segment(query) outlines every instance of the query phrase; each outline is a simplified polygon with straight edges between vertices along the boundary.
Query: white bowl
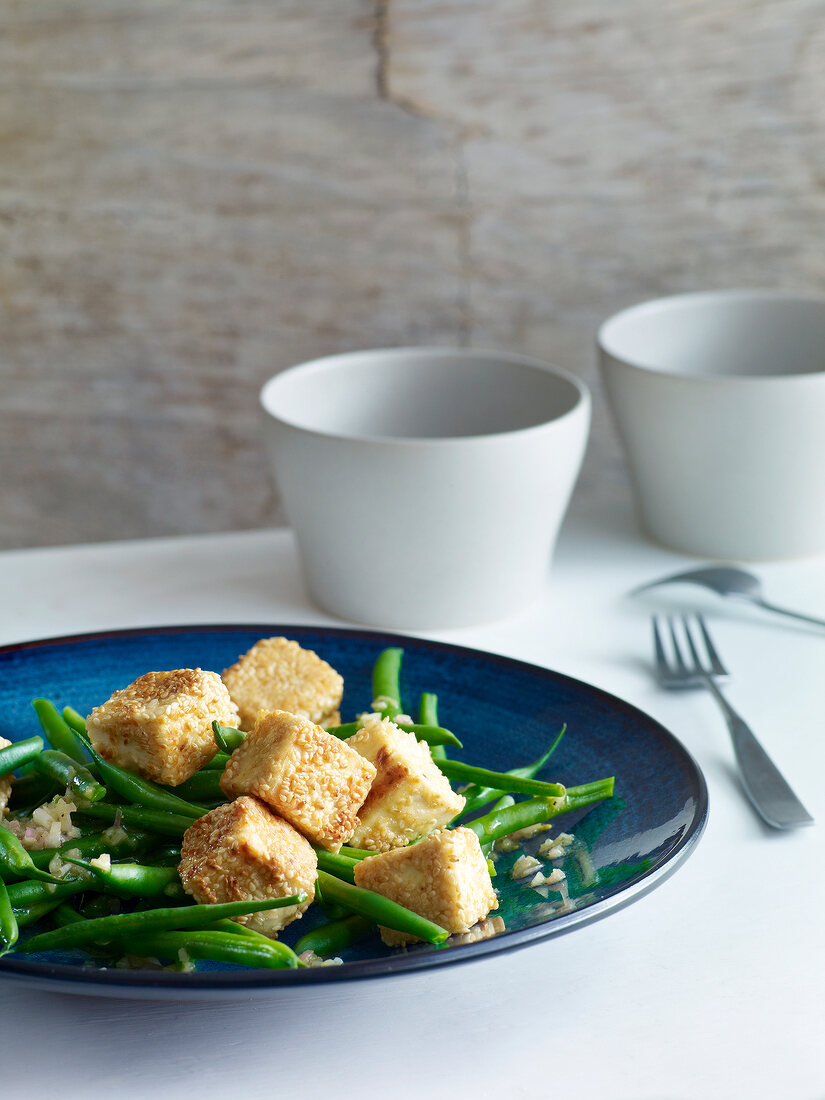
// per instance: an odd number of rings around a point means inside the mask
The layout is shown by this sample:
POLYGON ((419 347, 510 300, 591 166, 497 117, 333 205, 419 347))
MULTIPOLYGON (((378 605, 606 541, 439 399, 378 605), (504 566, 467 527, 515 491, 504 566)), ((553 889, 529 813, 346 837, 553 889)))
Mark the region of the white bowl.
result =
POLYGON ((740 290, 681 295, 650 302, 618 313, 603 324, 598 334, 601 371, 608 399, 628 460, 642 524, 654 540, 681 551, 713 558, 768 560, 825 552, 825 298, 770 290, 740 290))
POLYGON ((266 442, 276 483, 298 540, 309 593, 322 608, 346 620, 405 629, 429 629, 473 624, 512 614, 529 605, 542 592, 553 547, 581 464, 589 428, 590 400, 586 387, 572 375, 521 356, 471 350, 402 348, 335 355, 288 369, 269 380, 260 393, 266 416, 266 442))

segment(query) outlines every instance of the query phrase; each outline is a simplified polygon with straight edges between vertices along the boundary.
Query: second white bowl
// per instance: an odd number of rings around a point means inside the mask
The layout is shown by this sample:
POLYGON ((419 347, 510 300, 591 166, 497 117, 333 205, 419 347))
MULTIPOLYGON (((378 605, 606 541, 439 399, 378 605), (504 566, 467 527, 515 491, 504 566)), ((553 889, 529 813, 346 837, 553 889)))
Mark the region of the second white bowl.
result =
POLYGON ((745 290, 690 294, 657 300, 623 311, 606 321, 597 335, 601 367, 606 392, 628 460, 642 524, 654 540, 681 551, 711 558, 765 560, 825 552, 825 298, 779 291, 745 290))

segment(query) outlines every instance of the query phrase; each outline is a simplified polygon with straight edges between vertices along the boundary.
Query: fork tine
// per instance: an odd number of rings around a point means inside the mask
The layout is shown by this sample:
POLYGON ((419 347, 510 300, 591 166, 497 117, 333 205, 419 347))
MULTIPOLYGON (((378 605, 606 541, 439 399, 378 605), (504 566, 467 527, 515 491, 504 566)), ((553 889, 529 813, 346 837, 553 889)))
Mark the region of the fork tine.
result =
POLYGON ((719 656, 711 639, 704 619, 701 614, 697 614, 696 619, 704 640, 711 663, 714 674, 719 675, 726 676, 728 673, 719 656))
POLYGON ((669 615, 668 620, 669 630, 676 664, 680 672, 686 673, 690 670, 684 660, 675 627, 674 618, 669 615))
POLYGON ((657 665, 660 669, 666 669, 668 665, 667 657, 665 653, 659 628, 658 618, 653 615, 652 622, 655 657, 657 665))
POLYGON ((704 663, 699 653, 692 634, 688 615, 682 615, 682 626, 691 655, 696 669, 705 671, 704 663))
POLYGON ((726 677, 727 673, 716 651, 703 620, 700 615, 661 616, 653 615, 651 619, 655 661, 657 676, 664 686, 685 688, 700 686, 703 681, 712 677, 726 677), (704 639, 704 643, 698 639, 700 630, 704 639))

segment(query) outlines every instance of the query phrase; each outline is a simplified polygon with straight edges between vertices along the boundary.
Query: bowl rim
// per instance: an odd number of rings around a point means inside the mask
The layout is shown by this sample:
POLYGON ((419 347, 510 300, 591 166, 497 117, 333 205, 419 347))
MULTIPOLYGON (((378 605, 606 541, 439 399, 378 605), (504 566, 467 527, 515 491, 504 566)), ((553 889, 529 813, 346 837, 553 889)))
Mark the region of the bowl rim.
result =
POLYGON ((298 363, 286 368, 267 379, 259 391, 259 403, 264 414, 269 419, 307 436, 356 445, 368 444, 372 446, 434 448, 450 446, 474 445, 519 439, 547 431, 583 415, 588 421, 592 404, 591 391, 585 382, 570 371, 527 355, 490 348, 463 348, 433 345, 400 345, 334 353, 298 363), (568 383, 576 393, 575 402, 568 410, 556 416, 525 427, 481 434, 431 437, 421 436, 395 436, 376 434, 337 432, 308 426, 274 411, 270 405, 272 392, 283 379, 301 373, 314 373, 335 364, 345 365, 347 361, 359 358, 399 358, 412 354, 427 359, 449 357, 459 360, 479 358, 500 360, 503 364, 519 364, 556 377, 568 383))
POLYGON ((698 374, 687 371, 667 370, 644 363, 635 358, 619 353, 610 346, 611 329, 626 319, 688 306, 739 301, 790 303, 818 305, 825 311, 825 294, 781 288, 755 287, 751 288, 730 288, 679 293, 646 300, 627 307, 609 316, 599 325, 596 335, 596 343, 601 363, 611 363, 637 371, 654 378, 671 379, 675 382, 696 385, 731 386, 756 386, 781 382, 785 385, 798 385, 813 382, 820 384, 825 378, 825 370, 789 373, 739 375, 710 373, 698 374))

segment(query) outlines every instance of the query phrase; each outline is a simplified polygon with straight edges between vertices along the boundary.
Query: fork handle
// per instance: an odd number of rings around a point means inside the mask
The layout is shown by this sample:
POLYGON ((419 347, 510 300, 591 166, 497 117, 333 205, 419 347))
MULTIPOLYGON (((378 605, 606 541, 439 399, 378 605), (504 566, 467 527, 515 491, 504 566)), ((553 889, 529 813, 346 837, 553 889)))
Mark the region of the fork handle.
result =
POLYGON ((806 824, 813 824, 814 820, 799 800, 746 723, 732 707, 712 679, 705 676, 705 682, 722 710, 728 726, 744 789, 754 807, 766 823, 775 828, 784 829, 806 824))

